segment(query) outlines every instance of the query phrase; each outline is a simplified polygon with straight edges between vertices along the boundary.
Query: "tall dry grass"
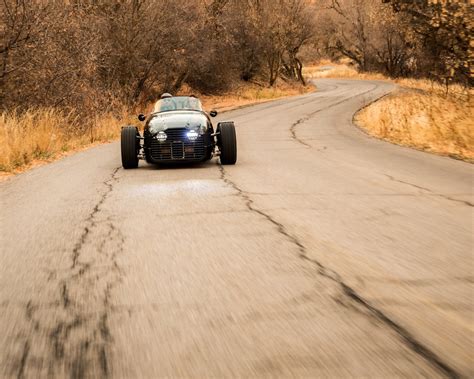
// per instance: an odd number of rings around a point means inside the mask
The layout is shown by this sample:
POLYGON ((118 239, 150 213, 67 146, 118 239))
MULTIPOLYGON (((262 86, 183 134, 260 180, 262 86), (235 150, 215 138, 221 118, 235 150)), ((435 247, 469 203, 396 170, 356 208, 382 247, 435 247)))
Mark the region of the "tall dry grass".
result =
POLYGON ((98 142, 106 142, 117 138, 120 132, 120 126, 131 117, 126 110, 116 114, 106 113, 86 121, 73 112, 65 112, 58 109, 49 108, 47 109, 32 109, 21 114, 15 111, 0 113, 0 171, 11 172, 28 165, 35 161, 48 161, 62 154, 82 148, 98 142))
POLYGON ((474 162, 474 114, 472 102, 455 96, 447 96, 435 91, 412 91, 407 90, 397 92, 374 103, 361 111, 356 117, 356 122, 369 133, 375 136, 394 143, 460 159, 474 162))
POLYGON ((345 62, 336 63, 325 61, 305 69, 307 78, 341 78, 375 80, 389 80, 399 85, 399 89, 392 94, 370 105, 357 114, 356 123, 370 134, 390 142, 468 161, 474 162, 474 110, 472 98, 473 90, 457 85, 452 85, 447 88, 433 81, 417 79, 400 79, 392 80, 377 73, 360 73, 345 62))

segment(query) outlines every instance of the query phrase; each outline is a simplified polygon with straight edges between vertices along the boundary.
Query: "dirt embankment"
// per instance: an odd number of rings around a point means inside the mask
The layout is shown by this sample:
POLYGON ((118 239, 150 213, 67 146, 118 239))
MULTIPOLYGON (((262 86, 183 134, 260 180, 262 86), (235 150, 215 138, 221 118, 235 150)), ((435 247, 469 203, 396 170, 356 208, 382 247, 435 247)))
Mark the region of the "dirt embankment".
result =
MULTIPOLYGON (((452 85, 448 88, 427 80, 401 79, 393 81, 399 85, 398 90, 365 108, 357 114, 355 120, 358 125, 370 134, 379 138, 398 144, 467 161, 474 162, 474 112, 472 97, 473 91, 458 85, 452 85)), ((376 80, 391 80, 382 75, 375 73, 359 73, 353 68, 345 64, 338 64, 330 62, 322 62, 321 64, 306 68, 305 73, 308 78, 342 78, 376 80)))

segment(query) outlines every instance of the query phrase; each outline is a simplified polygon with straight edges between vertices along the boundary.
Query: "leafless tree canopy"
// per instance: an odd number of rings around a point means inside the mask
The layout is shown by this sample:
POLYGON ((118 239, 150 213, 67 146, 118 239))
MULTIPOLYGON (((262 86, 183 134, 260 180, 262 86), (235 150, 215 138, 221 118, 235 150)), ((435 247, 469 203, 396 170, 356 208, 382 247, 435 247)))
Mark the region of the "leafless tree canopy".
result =
POLYGON ((473 46, 471 40, 473 24, 470 2, 379 0, 63 0, 0 0, 0 104, 3 109, 47 106, 93 110, 108 108, 114 98, 123 103, 133 104, 155 98, 160 91, 177 91, 185 84, 202 93, 218 93, 231 89, 235 82, 244 81, 273 86, 278 79, 305 82, 302 73, 304 52, 312 49, 314 57, 349 57, 362 70, 381 71, 393 76, 435 76, 442 79, 472 82, 473 46))
POLYGON ((472 67, 474 55, 474 47, 472 39, 474 29, 473 6, 471 1, 412 0, 322 0, 318 27, 318 39, 316 43, 320 51, 332 57, 348 57, 363 71, 378 71, 393 77, 404 76, 429 77, 436 80, 461 82, 472 85, 472 67))
POLYGON ((153 98, 161 91, 178 91, 184 83, 203 93, 214 93, 229 89, 236 80, 252 81, 273 85, 279 76, 287 80, 304 80, 301 74, 302 64, 298 57, 299 49, 312 38, 314 19, 307 0, 100 0, 68 0, 58 1, 0 0, 2 8, 1 21, 0 101, 4 108, 30 106, 60 106, 90 109, 107 107, 112 98, 131 103, 153 98))

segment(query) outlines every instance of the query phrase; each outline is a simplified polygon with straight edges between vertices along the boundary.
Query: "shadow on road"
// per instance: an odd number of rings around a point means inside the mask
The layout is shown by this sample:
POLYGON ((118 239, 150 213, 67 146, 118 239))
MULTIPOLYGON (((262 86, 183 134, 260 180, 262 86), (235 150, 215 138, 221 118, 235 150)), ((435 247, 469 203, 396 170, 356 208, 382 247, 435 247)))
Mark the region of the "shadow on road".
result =
POLYGON ((210 160, 205 162, 192 163, 186 162, 178 162, 155 164, 148 164, 140 165, 138 169, 141 170, 149 170, 153 171, 162 170, 171 170, 194 169, 209 169, 215 166, 215 160, 210 160))

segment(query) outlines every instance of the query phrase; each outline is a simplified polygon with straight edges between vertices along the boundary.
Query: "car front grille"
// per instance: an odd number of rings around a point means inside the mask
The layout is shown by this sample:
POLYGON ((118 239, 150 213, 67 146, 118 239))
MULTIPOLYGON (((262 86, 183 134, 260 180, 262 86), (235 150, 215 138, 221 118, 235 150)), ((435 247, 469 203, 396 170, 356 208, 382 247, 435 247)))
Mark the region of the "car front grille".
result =
POLYGON ((150 154, 152 159, 156 161, 183 160, 199 160, 205 157, 204 137, 200 135, 196 141, 190 141, 187 136, 188 129, 183 128, 181 129, 169 129, 165 131, 167 135, 167 140, 164 142, 160 142, 153 138, 152 138, 150 146, 150 154))

